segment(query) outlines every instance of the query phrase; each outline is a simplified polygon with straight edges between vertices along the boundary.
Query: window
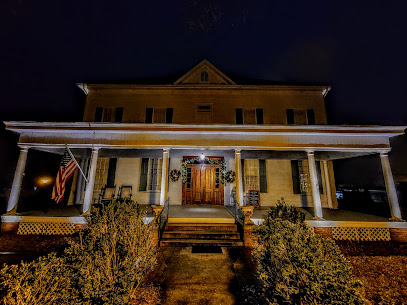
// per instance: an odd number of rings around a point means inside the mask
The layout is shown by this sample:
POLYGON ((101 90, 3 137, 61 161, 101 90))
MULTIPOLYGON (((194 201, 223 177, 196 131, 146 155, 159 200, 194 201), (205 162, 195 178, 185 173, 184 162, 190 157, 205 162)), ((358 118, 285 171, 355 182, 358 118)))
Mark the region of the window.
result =
POLYGON ((307 125, 305 124, 311 125, 315 125, 315 118, 314 111, 313 109, 303 110, 292 109, 288 109, 286 110, 287 118, 287 124, 290 125, 296 124, 297 125, 307 125))
POLYGON ((161 188, 162 164, 162 159, 158 159, 142 158, 141 165, 140 176, 140 180, 139 191, 159 191, 161 188))
POLYGON ((207 71, 202 71, 201 74, 201 82, 208 82, 209 80, 209 76, 207 71))
POLYGON ((244 167, 245 191, 254 190, 259 190, 259 164, 258 160, 254 159, 245 159, 244 163, 244 167))
POLYGON ((146 108, 146 112, 145 123, 172 123, 173 117, 173 108, 146 108))
POLYGON ((201 105, 197 105, 196 122, 196 123, 205 124, 210 124, 212 121, 212 105, 208 104, 199 104, 201 105))
POLYGON ((122 122, 123 110, 122 106, 118 108, 106 107, 96 107, 95 116, 94 122, 122 122))
POLYGON ((248 109, 236 108, 236 124, 262 124, 264 123, 263 114, 263 109, 259 108, 255 109, 248 109))
MULTIPOLYGON (((308 168, 304 168, 302 160, 291 160, 292 175, 293 187, 293 194, 302 194, 311 193, 311 185, 308 168)), ((317 177, 319 186, 320 194, 323 194, 323 187, 322 182, 320 162, 316 160, 316 165, 317 177)))

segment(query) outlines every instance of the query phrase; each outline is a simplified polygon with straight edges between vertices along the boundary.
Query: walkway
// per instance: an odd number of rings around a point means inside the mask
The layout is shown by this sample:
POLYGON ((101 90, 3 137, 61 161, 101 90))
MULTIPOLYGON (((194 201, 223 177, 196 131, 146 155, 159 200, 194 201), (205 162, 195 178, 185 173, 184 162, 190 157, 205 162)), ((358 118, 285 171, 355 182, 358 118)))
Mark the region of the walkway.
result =
POLYGON ((177 248, 164 248, 164 258, 167 266, 159 281, 163 290, 163 305, 196 304, 201 304, 216 305, 220 304, 227 305, 237 304, 237 298, 236 293, 239 291, 238 284, 242 282, 239 278, 246 272, 241 272, 244 264, 240 262, 243 250, 222 248, 222 253, 213 253, 209 254, 195 253, 191 253, 192 247, 177 248))

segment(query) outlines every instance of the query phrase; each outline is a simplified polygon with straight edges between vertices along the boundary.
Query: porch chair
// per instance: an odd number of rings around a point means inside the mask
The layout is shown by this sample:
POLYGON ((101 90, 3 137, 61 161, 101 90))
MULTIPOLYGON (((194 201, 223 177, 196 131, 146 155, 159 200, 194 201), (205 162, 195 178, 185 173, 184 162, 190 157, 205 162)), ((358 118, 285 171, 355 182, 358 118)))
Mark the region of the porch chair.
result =
POLYGON ((115 196, 116 186, 108 187, 106 184, 102 189, 100 194, 98 204, 106 204, 112 202, 115 196))
POLYGON ((119 189, 118 195, 118 199, 121 201, 126 201, 126 202, 131 200, 132 194, 132 185, 121 185, 119 189))

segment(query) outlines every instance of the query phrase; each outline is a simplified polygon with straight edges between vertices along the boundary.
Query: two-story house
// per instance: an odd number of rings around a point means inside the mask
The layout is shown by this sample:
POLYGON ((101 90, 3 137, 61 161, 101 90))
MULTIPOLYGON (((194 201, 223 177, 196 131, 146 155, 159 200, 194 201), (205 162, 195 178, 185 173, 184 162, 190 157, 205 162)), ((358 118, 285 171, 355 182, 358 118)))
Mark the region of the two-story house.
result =
POLYGON ((236 83, 207 61, 204 60, 172 84, 154 85, 120 84, 78 84, 87 96, 83 122, 67 123, 5 122, 7 129, 20 134, 19 144, 21 151, 4 222, 15 223, 23 220, 22 216, 16 216, 19 192, 28 150, 35 149, 62 154, 68 146, 77 158, 88 178, 88 183, 76 172, 69 201, 78 205, 82 214, 90 213, 92 205, 98 202, 101 191, 107 187, 115 188, 117 193, 121 186, 131 186, 132 199, 142 204, 162 205, 169 198, 169 206, 197 205, 230 206, 235 198, 239 205, 254 204, 264 208, 275 204, 282 196, 287 203, 300 207, 311 207, 315 226, 324 226, 324 209, 337 209, 334 174, 332 160, 372 154, 380 154, 386 184, 392 218, 397 221, 402 218, 387 153, 391 150, 389 138, 405 133, 405 127, 393 126, 332 126, 327 124, 325 97, 330 90, 329 86, 282 85, 246 85, 236 83))

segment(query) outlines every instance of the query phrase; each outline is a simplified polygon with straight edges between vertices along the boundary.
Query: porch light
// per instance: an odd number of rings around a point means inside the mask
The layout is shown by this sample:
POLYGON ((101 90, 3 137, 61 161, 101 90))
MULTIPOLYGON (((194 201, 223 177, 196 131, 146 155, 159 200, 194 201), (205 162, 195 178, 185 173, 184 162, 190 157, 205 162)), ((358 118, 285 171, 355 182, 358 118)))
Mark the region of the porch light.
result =
POLYGON ((204 160, 205 159, 205 155, 202 153, 200 157, 201 160, 204 160))

